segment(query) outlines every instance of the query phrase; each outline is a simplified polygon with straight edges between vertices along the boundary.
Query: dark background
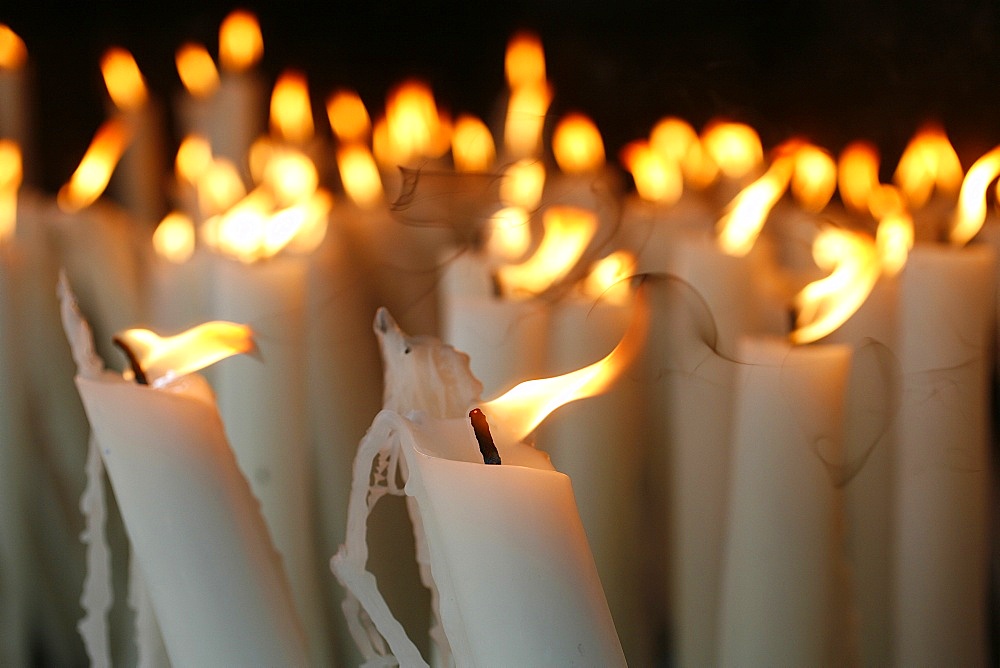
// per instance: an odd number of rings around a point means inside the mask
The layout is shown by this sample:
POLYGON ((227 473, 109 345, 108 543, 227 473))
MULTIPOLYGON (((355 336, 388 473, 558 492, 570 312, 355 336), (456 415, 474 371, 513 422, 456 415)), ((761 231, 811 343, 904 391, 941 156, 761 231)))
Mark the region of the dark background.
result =
POLYGON ((260 2, 141 3, 94 2, 69 5, 18 2, 0 10, 0 17, 25 39, 34 66, 39 161, 43 185, 52 191, 69 176, 103 116, 103 88, 97 63, 103 51, 113 43, 131 49, 156 96, 168 99, 180 86, 173 64, 174 51, 185 40, 201 41, 215 54, 219 22, 231 9, 243 5, 259 14, 265 41, 263 68, 270 78, 288 66, 307 72, 318 112, 327 93, 342 85, 358 90, 374 115, 380 111, 386 90, 405 76, 420 76, 432 84, 440 105, 489 117, 503 86, 503 51, 508 38, 518 27, 538 31, 546 48, 549 78, 555 86, 554 114, 577 108, 593 116, 604 133, 610 156, 629 140, 646 135, 658 117, 679 114, 698 126, 719 115, 752 123, 769 147, 793 134, 803 134, 835 151, 856 137, 874 140, 884 152, 883 176, 887 178, 907 139, 925 119, 943 122, 966 165, 1000 140, 1000 3, 971 0, 895 3, 855 0, 775 3, 716 0, 689 3, 640 1, 468 2, 425 2, 330 2, 320 7, 260 2))

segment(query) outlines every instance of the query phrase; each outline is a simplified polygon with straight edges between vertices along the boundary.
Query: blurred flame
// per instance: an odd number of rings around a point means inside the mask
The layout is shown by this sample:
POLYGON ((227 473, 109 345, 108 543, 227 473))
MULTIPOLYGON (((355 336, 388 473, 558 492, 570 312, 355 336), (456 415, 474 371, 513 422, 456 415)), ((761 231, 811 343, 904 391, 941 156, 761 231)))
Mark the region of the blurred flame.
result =
MULTIPOLYGON (((443 123, 430 89, 425 83, 411 80, 403 83, 389 94, 386 105, 386 125, 391 154, 397 157, 396 164, 407 164, 423 158, 438 157, 442 152, 442 137, 450 144, 448 129, 443 123)), ((447 150, 447 142, 443 150, 447 150)))
POLYGON ((512 157, 522 158, 536 155, 540 149, 545 118, 552 98, 552 92, 547 83, 541 82, 533 85, 521 86, 512 90, 510 94, 504 128, 504 145, 506 150, 512 157))
POLYGON ((719 168, 704 147, 693 127, 684 120, 674 117, 666 117, 658 122, 650 134, 650 146, 668 162, 678 164, 686 180, 696 188, 705 188, 718 176, 719 168))
POLYGON ((949 235, 951 243, 957 246, 963 246, 977 234, 985 221, 987 213, 986 192, 990 183, 1000 175, 1000 146, 993 149, 980 158, 971 166, 962 183, 952 228, 949 235))
POLYGON ((0 24, 0 69, 13 70, 22 68, 26 62, 27 58, 27 48, 22 38, 5 24, 0 24))
POLYGON ((545 167, 541 162, 533 159, 522 159, 507 167, 500 182, 499 193, 499 198, 502 204, 509 206, 518 206, 528 210, 533 210, 538 207, 543 193, 546 176, 545 167))
POLYGON ((337 152, 337 162, 344 190, 353 202, 363 208, 369 208, 382 201, 384 193, 378 169, 371 153, 366 146, 359 144, 348 144, 339 148, 337 152))
POLYGON ((207 139, 198 135, 188 135, 182 141, 178 149, 175 159, 175 170, 178 177, 194 185, 204 175, 212 164, 213 160, 211 146, 207 139))
POLYGON ((893 179, 906 196, 911 208, 915 209, 924 205, 930 197, 935 187, 949 193, 956 193, 962 184, 963 172, 959 158, 943 129, 935 124, 921 129, 911 140, 902 154, 893 179))
POLYGON ((496 153, 492 135, 483 121, 471 115, 460 115, 456 122, 451 136, 453 161, 458 172, 485 172, 490 170, 496 157, 496 153))
POLYGON ((880 220, 888 216, 899 214, 906 211, 906 203, 902 192, 895 186, 888 184, 877 184, 868 195, 868 211, 876 220, 880 220))
POLYGON ((505 56, 505 74, 509 88, 514 89, 542 84, 546 81, 546 71, 543 47, 540 39, 536 34, 521 32, 514 35, 508 44, 505 56))
POLYGON ((790 336, 793 343, 800 344, 815 341, 829 334, 845 322, 864 303, 874 286, 880 272, 879 258, 874 241, 862 234, 835 227, 826 227, 817 235, 813 245, 813 256, 818 268, 831 271, 829 275, 806 286, 794 297, 797 310, 796 327, 790 336))
POLYGON ((204 323, 174 336, 162 337, 147 329, 130 329, 118 334, 114 339, 126 347, 145 376, 148 383, 154 387, 170 380, 195 372, 228 357, 238 354, 256 352, 256 344, 251 330, 248 326, 222 321, 204 323))
POLYGON ((297 253, 304 254, 309 253, 319 247, 325 237, 327 229, 326 221, 333 204, 333 197, 326 190, 317 190, 307 198, 293 205, 279 210, 272 214, 265 231, 263 245, 265 257, 269 257, 285 249, 297 253))
POLYGON ((828 152, 818 147, 808 144, 803 144, 794 153, 795 167, 791 178, 790 191, 797 202, 807 211, 815 213, 824 209, 831 199, 837 184, 837 168, 835 162, 828 152))
POLYGON ((314 125, 307 82, 304 74, 293 71, 286 71, 276 81, 272 94, 270 106, 270 123, 272 132, 285 141, 302 144, 311 140, 314 135, 314 125))
POLYGON ((632 293, 629 278, 635 274, 636 258, 626 250, 618 250, 602 258, 593 264, 582 285, 582 293, 591 299, 600 300, 619 305, 627 303, 632 293))
POLYGON ((857 213, 867 213, 869 209, 869 200, 873 192, 879 188, 879 152, 872 144, 862 141, 856 141, 845 147, 839 156, 838 165, 838 186, 841 198, 846 206, 857 213))
POLYGON ((339 90, 329 97, 326 104, 327 115, 333 132, 340 142, 360 142, 366 140, 371 132, 371 119, 363 102, 355 91, 339 90))
POLYGON ((0 243, 12 237, 15 230, 17 214, 17 195, 23 179, 22 157, 20 147, 15 141, 7 139, 0 139, 0 243))
POLYGON ((554 156, 560 169, 567 174, 579 174, 592 172, 601 168, 605 162, 605 154, 603 142, 599 131, 591 119, 580 113, 572 113, 563 117, 556 126, 552 140, 554 156))
POLYGON ((220 84, 219 73, 211 56, 203 45, 188 43, 181 46, 176 53, 175 60, 177 71, 183 85, 189 94, 197 98, 208 98, 217 90, 220 84))
POLYGON ((93 203, 105 190, 113 171, 131 138, 131 133, 123 121, 119 119, 112 119, 107 121, 100 127, 77 168, 67 183, 58 191, 57 202, 60 208, 68 213, 78 211, 93 203))
POLYGON ((529 225, 529 213, 521 207, 506 207, 495 212, 490 219, 490 234, 487 244, 487 251, 490 256, 501 262, 511 263, 520 260, 529 249, 531 242, 531 233, 529 225))
POLYGON ((148 97, 145 81, 131 53, 122 48, 114 47, 106 52, 102 58, 100 65, 103 77, 110 97, 117 108, 125 111, 138 109, 146 103, 148 97))
POLYGON ((883 273, 890 277, 898 274, 905 265, 914 243, 914 228, 912 217, 904 211, 900 211, 886 215, 880 219, 876 234, 876 247, 883 273))
POLYGON ((309 157, 298 151, 287 149, 279 149, 274 151, 264 165, 260 181, 270 188, 279 207, 287 206, 306 199, 319 187, 319 177, 317 168, 309 157))
POLYGON ((199 174, 196 183, 199 211, 205 216, 210 216, 222 213, 242 199, 247 193, 238 169, 235 164, 227 159, 214 159, 203 173, 199 174))
POLYGON ((637 192, 643 200, 669 205, 674 203, 681 197, 683 190, 683 178, 677 162, 667 159, 659 152, 653 149, 647 141, 637 141, 629 144, 621 151, 621 160, 633 177, 637 192))
POLYGON ((597 217, 592 211, 566 206, 554 206, 545 210, 543 217, 544 236, 534 254, 521 264, 499 267, 498 274, 501 284, 512 296, 539 294, 565 276, 579 260, 597 230, 597 217))
POLYGON ((757 132, 747 124, 728 122, 713 122, 705 129, 702 139, 702 145, 710 157, 726 177, 737 179, 748 175, 763 162, 763 149, 757 132))
POLYGON ((259 24, 255 15, 244 10, 237 10, 230 13, 223 21, 220 26, 219 37, 219 55, 220 65, 223 70, 231 72, 240 72, 248 70, 259 62, 263 54, 263 40, 259 24))
POLYGON ((173 212, 163 218, 155 230, 152 239, 154 250, 158 256, 163 258, 174 264, 181 264, 187 261, 193 253, 195 248, 195 229, 193 221, 183 213, 173 212))
POLYGON ((608 389, 641 349, 648 327, 649 307, 641 298, 636 303, 632 321, 620 342, 606 357, 586 367, 559 376, 522 382, 501 396, 482 405, 482 410, 496 427, 500 439, 512 441, 522 441, 552 412, 561 406, 575 400, 594 396, 608 389))
POLYGON ((717 224, 718 240, 721 249, 729 255, 742 256, 748 254, 753 247, 771 210, 781 197, 788 185, 794 168, 794 156, 780 152, 769 168, 762 176, 741 191, 728 206, 726 212, 717 224))

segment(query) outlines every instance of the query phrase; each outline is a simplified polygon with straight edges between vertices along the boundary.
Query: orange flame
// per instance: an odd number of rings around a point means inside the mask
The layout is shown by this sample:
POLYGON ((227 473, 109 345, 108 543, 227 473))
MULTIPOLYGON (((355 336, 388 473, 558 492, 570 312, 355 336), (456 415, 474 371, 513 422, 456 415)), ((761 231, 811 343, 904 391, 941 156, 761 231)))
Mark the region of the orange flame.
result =
POLYGON ((6 24, 0 24, 0 70, 15 70, 20 69, 25 65, 27 58, 27 49, 23 40, 12 30, 6 24))
POLYGON ((333 132, 340 142, 360 142, 366 140, 371 133, 371 119, 363 102, 355 91, 339 90, 329 97, 326 104, 327 115, 333 132))
POLYGON ((629 144, 621 151, 621 161, 631 173, 639 196, 644 200, 669 205, 675 203, 683 193, 683 178, 677 162, 670 161, 644 141, 637 141, 629 144))
POLYGON ((162 337, 147 329, 129 329, 118 334, 115 339, 129 349, 134 368, 137 364, 149 385, 156 387, 180 377, 197 371, 226 358, 241 353, 255 354, 257 349, 251 328, 222 320, 205 323, 173 336, 162 337))
POLYGON ((131 132, 121 119, 110 119, 100 127, 77 168, 67 183, 58 191, 57 202, 60 208, 67 212, 76 212, 92 204, 104 192, 113 171, 131 138, 131 132))
POLYGON ((552 140, 554 156, 560 169, 567 174, 581 174, 593 172, 603 167, 605 160, 604 144, 599 131, 591 119, 579 113, 572 113, 562 118, 556 126, 552 140))
POLYGON ((390 154, 397 156, 397 164, 407 164, 423 158, 436 157, 445 150, 450 142, 447 126, 443 124, 431 91, 426 84, 416 81, 406 81, 389 94, 386 107, 387 138, 391 147, 390 154), (446 142, 442 151, 442 138, 446 142))
POLYGON ((818 147, 808 144, 803 144, 794 153, 795 167, 791 178, 790 189, 793 196, 805 210, 816 213, 823 210, 829 202, 836 188, 837 180, 837 167, 829 153, 818 147))
POLYGON ((909 253, 914 243, 914 227, 912 217, 904 211, 899 211, 883 216, 879 222, 876 234, 876 246, 883 273, 889 276, 896 276, 906 264, 909 253))
POLYGON ((534 254, 521 264, 499 267, 498 274, 500 282, 512 296, 526 296, 540 293, 568 274, 581 257, 597 229, 597 217, 592 211, 566 206, 555 206, 546 209, 543 218, 544 236, 534 254))
POLYGON ((188 135, 182 141, 178 149, 175 159, 175 171, 178 177, 191 184, 195 184, 205 174, 212 164, 213 160, 211 146, 207 139, 198 135, 188 135))
POLYGON ((531 159, 522 159, 509 166, 505 171, 500 183, 499 196, 501 203, 508 206, 517 206, 532 211, 538 207, 543 193, 546 176, 545 167, 541 162, 531 159))
POLYGON ((494 213, 491 218, 489 227, 490 235, 487 244, 487 249, 490 256, 501 262, 515 262, 521 259, 528 250, 531 243, 531 237, 528 212, 519 207, 506 207, 494 213))
POLYGON ((970 168, 963 181, 949 239, 953 245, 963 246, 977 234, 985 221, 987 213, 986 192, 990 183, 1000 175, 1000 145, 977 160, 970 168))
POLYGON ((270 188, 275 197, 277 206, 282 207, 306 200, 319 186, 319 176, 316 166, 308 156, 296 150, 278 148, 271 153, 263 168, 260 181, 270 188))
POLYGON ((263 40, 259 24, 255 15, 244 10, 236 10, 229 14, 220 25, 219 38, 219 55, 220 65, 223 70, 230 72, 242 72, 248 70, 259 62, 263 54, 263 40))
POLYGON ((935 125, 931 125, 919 130, 903 152, 893 178, 906 196, 911 208, 919 208, 925 204, 936 187, 945 192, 956 193, 960 187, 963 179, 963 172, 959 158, 943 129, 935 125))
POLYGON ((192 219, 181 212, 172 212, 162 219, 154 232, 152 240, 154 249, 157 255, 174 264, 181 264, 187 261, 193 253, 195 248, 195 229, 192 219))
POLYGON ((382 201, 384 194, 383 188, 377 166, 371 153, 366 146, 359 144, 349 144, 341 147, 337 152, 337 161, 344 190, 353 202, 363 208, 370 208, 382 201))
POLYGON ((132 54, 124 49, 115 47, 108 50, 101 59, 101 70, 109 95, 117 108, 125 111, 138 109, 144 105, 148 98, 145 81, 132 54))
POLYGON ((741 191, 728 206, 726 212, 717 224, 718 242, 723 252, 735 256, 745 256, 753 247, 771 210, 781 197, 788 185, 794 169, 794 156, 780 151, 766 173, 741 191))
POLYGON ((15 230, 17 214, 17 195, 22 182, 23 174, 21 151, 19 146, 14 140, 0 139, 0 243, 12 237, 15 230))
POLYGON ((270 123, 272 132, 285 141, 303 144, 311 140, 314 135, 314 125, 307 82, 304 74, 293 71, 287 71, 278 78, 273 89, 270 106, 270 123))
POLYGON ((559 376, 522 382, 501 396, 482 405, 482 410, 497 427, 498 435, 503 440, 520 441, 530 434, 550 413, 569 402, 597 395, 607 390, 632 360, 641 348, 648 328, 649 309, 641 298, 636 305, 632 321, 620 342, 606 357, 586 367, 559 376))
POLYGON ((813 255, 818 268, 831 271, 829 275, 808 285, 795 296, 795 304, 797 308, 796 329, 789 335, 793 343, 800 344, 816 341, 832 332, 846 321, 864 303, 874 286, 880 272, 880 265, 875 243, 867 236, 839 228, 827 227, 818 234, 813 245, 813 255))
POLYGON ((581 287, 584 295, 595 300, 600 300, 619 305, 627 303, 631 295, 631 288, 628 279, 635 274, 636 259, 629 251, 618 250, 602 258, 593 264, 581 287))
POLYGON ((193 96, 199 98, 207 98, 214 94, 220 84, 219 73, 211 56, 203 45, 188 43, 181 46, 176 53, 175 62, 178 74, 185 89, 193 96))
POLYGON ((505 74, 509 88, 515 89, 527 86, 536 86, 545 82, 546 78, 546 72, 544 54, 542 44, 538 36, 527 32, 522 32, 515 35, 508 44, 505 56, 505 74))
POLYGON ((196 183, 199 210, 203 216, 211 216, 224 212, 243 198, 247 193, 239 172, 234 163, 227 159, 213 159, 203 173, 199 174, 196 183))
POLYGON ((717 177, 719 169, 717 165, 708 153, 691 125, 679 118, 667 117, 657 123, 650 135, 650 146, 668 161, 679 164, 685 178, 696 188, 705 188, 717 177))
POLYGON ((840 154, 838 164, 838 186, 841 198, 846 206, 857 213, 869 213, 869 201, 873 192, 879 188, 879 154, 877 148, 867 142, 857 141, 846 146, 840 154))
POLYGON ((522 158, 536 155, 540 149, 543 129, 547 112, 552 98, 552 93, 549 85, 543 82, 533 85, 519 87, 511 91, 504 126, 504 145, 506 150, 512 157, 522 158))
POLYGON ((705 129, 702 139, 703 146, 710 157, 726 177, 736 179, 750 175, 763 161, 763 149, 757 132, 747 124, 728 122, 713 122, 705 129))
POLYGON ((452 135, 452 154, 456 170, 460 172, 486 172, 490 170, 496 157, 496 153, 492 135, 484 122, 472 115, 460 115, 456 121, 452 135))

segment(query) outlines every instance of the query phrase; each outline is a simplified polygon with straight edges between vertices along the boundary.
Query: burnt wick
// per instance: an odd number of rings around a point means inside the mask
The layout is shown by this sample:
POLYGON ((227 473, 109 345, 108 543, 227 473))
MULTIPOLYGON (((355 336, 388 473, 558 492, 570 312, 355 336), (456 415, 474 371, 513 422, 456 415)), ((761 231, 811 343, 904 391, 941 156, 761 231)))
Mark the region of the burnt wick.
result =
POLYGON ((490 465, 501 465, 501 460, 499 453, 492 437, 486 417, 479 408, 474 408, 469 414, 472 426, 485 464, 490 465))
POLYGON ((134 352, 120 337, 114 337, 113 340, 114 345, 121 349, 127 358, 136 382, 141 385, 148 385, 148 380, 146 375, 141 366, 139 361, 134 352))

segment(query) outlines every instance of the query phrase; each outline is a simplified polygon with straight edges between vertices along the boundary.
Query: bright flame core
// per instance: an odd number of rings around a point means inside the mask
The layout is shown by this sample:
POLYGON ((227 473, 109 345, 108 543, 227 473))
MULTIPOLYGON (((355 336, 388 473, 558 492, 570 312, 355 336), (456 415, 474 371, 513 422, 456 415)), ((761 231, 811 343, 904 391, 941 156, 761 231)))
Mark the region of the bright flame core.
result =
POLYGON ((808 285, 795 296, 795 305, 797 310, 796 327, 790 336, 793 343, 800 344, 815 341, 831 333, 846 321, 864 303, 874 286, 880 272, 880 265, 875 243, 867 236, 839 228, 827 227, 818 234, 813 245, 813 255, 818 268, 831 271, 829 275, 808 285))
POLYGON ((249 12, 242 10, 236 10, 229 14, 220 25, 219 38, 219 55, 220 65, 223 70, 230 72, 240 72, 248 70, 259 62, 263 54, 263 40, 259 24, 256 16, 249 12))
POLYGON ((867 142, 857 141, 846 146, 840 154, 838 162, 838 189, 845 205, 857 213, 869 213, 869 201, 874 191, 879 188, 879 154, 877 148, 867 142))
POLYGON ((884 216, 880 221, 876 233, 876 246, 883 273, 890 277, 898 274, 905 265, 914 243, 914 227, 911 215, 901 211, 884 216))
POLYGON ((622 151, 621 157, 622 161, 633 177, 637 192, 642 200, 668 205, 675 203, 683 194, 683 179, 678 163, 665 158, 661 153, 653 149, 647 141, 636 141, 626 146, 622 151))
POLYGON ((736 179, 749 175, 763 160, 763 149, 757 132, 749 126, 741 123, 717 122, 709 125, 703 133, 702 143, 707 153, 726 177, 736 179))
POLYGON ((19 145, 11 139, 0 139, 0 242, 10 238, 15 231, 17 212, 17 197, 23 176, 22 159, 19 145))
POLYGON ((915 209, 924 205, 936 188, 948 193, 956 193, 961 186, 963 178, 963 173, 960 161, 944 130, 938 126, 929 126, 920 130, 912 139, 902 154, 893 179, 905 194, 911 208, 915 209))
POLYGON ((23 40, 14 31, 4 24, 0 24, 0 69, 15 70, 22 68, 26 62, 27 58, 27 49, 23 40))
POLYGON ((602 258, 593 264, 581 287, 584 295, 592 299, 620 305, 627 303, 632 293, 631 287, 628 279, 634 275, 636 263, 634 256, 626 250, 618 250, 602 258))
POLYGON ((953 245, 963 246, 977 234, 985 221, 987 213, 986 192, 990 183, 1000 175, 1000 145, 981 157, 971 166, 962 183, 949 240, 953 245))
POLYGON ((289 71, 282 74, 274 85, 270 105, 270 123, 272 131, 280 138, 290 142, 304 144, 314 137, 314 125, 306 76, 299 72, 289 71))
POLYGON ((115 168, 131 137, 131 132, 121 119, 112 119, 107 121, 100 127, 77 168, 67 183, 58 191, 57 202, 60 208, 68 212, 78 211, 92 204, 104 191, 115 168))
POLYGON ((326 104, 327 115, 333 132, 340 142, 360 142, 366 140, 371 133, 371 119, 363 102, 355 91, 340 90, 329 97, 326 104))
POLYGON ((148 98, 145 81, 131 53, 121 48, 114 47, 108 50, 101 59, 101 71, 110 97, 117 108, 125 111, 138 109, 144 105, 148 98))
POLYGON ((460 115, 455 123, 452 135, 452 155, 456 170, 460 172, 486 172, 490 170, 496 157, 496 153, 492 135, 484 122, 476 117, 468 115, 460 115))
POLYGON ((546 209, 543 218, 544 235, 534 254, 521 264, 504 266, 498 269, 499 282, 511 296, 529 296, 539 294, 568 274, 580 258, 597 230, 597 217, 592 211, 566 206, 555 206, 546 209))
POLYGON ((243 353, 256 353, 256 345, 252 332, 248 326, 222 321, 204 323, 174 336, 162 337, 147 329, 130 329, 118 334, 115 338, 127 347, 151 386, 156 387, 177 378, 197 371, 228 357, 243 353))
POLYGON ((185 89, 194 97, 203 99, 212 96, 220 85, 219 73, 211 56, 205 47, 199 44, 189 43, 181 46, 175 56, 175 62, 178 74, 185 89))
POLYGON ((815 146, 805 144, 796 150, 794 155, 795 165, 790 184, 790 190, 793 196, 806 211, 816 213, 824 209, 832 197, 837 185, 837 167, 832 157, 825 151, 815 146))
POLYGON ((567 174, 581 174, 593 172, 603 167, 605 160, 605 150, 600 133, 593 121, 582 114, 574 113, 562 118, 556 126, 552 140, 554 156, 560 169, 567 174))
POLYGON ((337 152, 337 162, 344 190, 349 197, 354 203, 363 208, 370 208, 382 201, 384 192, 377 166, 371 153, 366 146, 359 144, 350 144, 340 147, 337 152))
POLYGON ((508 85, 512 89, 543 84, 546 79, 546 72, 543 47, 539 37, 533 34, 523 32, 515 35, 508 44, 505 56, 505 73, 508 85))
POLYGON ((500 202, 507 206, 517 206, 529 210, 538 208, 544 189, 546 174, 544 165, 539 161, 531 159, 523 159, 512 164, 506 169, 500 182, 499 193, 500 202))
POLYGON ((531 237, 528 212, 519 207, 506 207, 494 213, 491 218, 489 228, 490 234, 487 243, 487 251, 490 257, 500 262, 512 263, 521 260, 531 245, 531 237))
POLYGON ((391 147, 390 153, 398 157, 398 164, 407 164, 423 158, 439 156, 441 150, 442 138, 451 141, 447 136, 447 129, 442 123, 432 92, 426 84, 416 81, 406 81, 390 93, 386 105, 387 138, 391 147))
POLYGON ((788 185, 794 168, 794 156, 781 153, 772 163, 768 170, 759 178, 741 191, 728 206, 726 212, 717 224, 718 242, 723 252, 735 256, 745 256, 753 247, 771 210, 781 197, 788 185))
POLYGON ((174 264, 181 264, 187 261, 194 252, 196 236, 195 228, 192 219, 181 212, 172 212, 161 221, 154 232, 152 241, 154 249, 157 255, 174 264))

